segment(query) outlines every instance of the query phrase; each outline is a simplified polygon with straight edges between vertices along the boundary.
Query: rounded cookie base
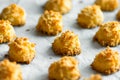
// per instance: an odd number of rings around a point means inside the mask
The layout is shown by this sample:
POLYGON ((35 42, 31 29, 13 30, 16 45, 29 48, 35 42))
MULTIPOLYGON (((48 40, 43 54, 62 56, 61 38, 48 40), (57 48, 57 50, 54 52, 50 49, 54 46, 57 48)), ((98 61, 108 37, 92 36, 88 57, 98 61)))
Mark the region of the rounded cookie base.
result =
POLYGON ((30 62, 35 58, 35 54, 33 58, 27 61, 20 61, 13 58, 8 55, 8 59, 11 61, 16 61, 17 63, 26 64, 30 64, 30 62))
POLYGON ((112 69, 112 68, 108 70, 104 71, 102 71, 92 65, 91 64, 92 69, 101 73, 107 75, 112 74, 119 71, 120 69, 120 68, 112 69))
POLYGON ((81 53, 81 49, 79 48, 73 49, 75 50, 64 49, 60 49, 56 48, 56 44, 53 43, 52 46, 52 48, 55 54, 63 56, 72 56, 79 55, 81 53))
POLYGON ((49 36, 54 36, 62 32, 62 29, 61 31, 51 32, 53 33, 41 30, 39 30, 41 33, 49 36))

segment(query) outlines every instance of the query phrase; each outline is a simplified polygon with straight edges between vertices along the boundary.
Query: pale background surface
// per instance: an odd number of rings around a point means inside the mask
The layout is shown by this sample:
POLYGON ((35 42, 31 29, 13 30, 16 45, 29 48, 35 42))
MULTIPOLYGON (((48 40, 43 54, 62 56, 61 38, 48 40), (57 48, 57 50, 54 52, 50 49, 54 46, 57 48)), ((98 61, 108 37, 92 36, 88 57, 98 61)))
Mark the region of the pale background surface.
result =
MULTIPOLYGON (((27 24, 22 27, 15 27, 16 34, 20 37, 20 36, 27 37, 33 42, 37 44, 36 47, 36 56, 32 62, 28 65, 20 65, 22 66, 23 80, 48 80, 48 68, 52 62, 53 62, 59 59, 60 57, 61 56, 56 56, 53 52, 51 48, 51 44, 54 40, 56 36, 52 37, 46 36, 36 33, 35 27, 40 16, 43 12, 42 6, 43 6, 46 1, 47 0, 21 0, 17 3, 21 6, 26 10, 27 16, 27 24), (25 31, 28 29, 30 29, 30 31, 25 31)), ((96 32, 98 29, 98 27, 91 29, 86 29, 80 28, 76 21, 78 13, 79 13, 81 9, 88 5, 92 5, 94 2, 94 0, 77 0, 73 0, 73 6, 72 10, 68 13, 69 14, 63 15, 63 21, 64 27, 63 31, 70 30, 74 31, 74 33, 79 35, 80 43, 81 43, 82 53, 79 55, 74 57, 79 60, 79 69, 82 76, 84 76, 80 79, 83 80, 83 77, 88 77, 92 74, 96 73, 95 71, 91 69, 90 65, 92 62, 96 54, 97 54, 102 50, 106 48, 101 46, 96 42, 93 42, 93 37, 96 32), (82 1, 82 3, 80 2, 82 1)), ((118 9, 112 12, 104 12, 104 18, 105 18, 104 22, 111 21, 115 20, 115 16, 117 12, 120 9, 118 9)), ((103 80, 120 80, 120 71, 116 73, 108 76, 104 76, 103 74, 103 80)), ((7 44, 1 44, 0 47, 0 59, 1 61, 4 57, 3 56, 7 53, 9 48, 8 48, 7 44)), ((11 3, 12 0, 0 0, 0 11, 6 6, 11 3)), ((116 46, 118 47, 111 47, 115 50, 118 50, 120 53, 120 46, 116 46)))

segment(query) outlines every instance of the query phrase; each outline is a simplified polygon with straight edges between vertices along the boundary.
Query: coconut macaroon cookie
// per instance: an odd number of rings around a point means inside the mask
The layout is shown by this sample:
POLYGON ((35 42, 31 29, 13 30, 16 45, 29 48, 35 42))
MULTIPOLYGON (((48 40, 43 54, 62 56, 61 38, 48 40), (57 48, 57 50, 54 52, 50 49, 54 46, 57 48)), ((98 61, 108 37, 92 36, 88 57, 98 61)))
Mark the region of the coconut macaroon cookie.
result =
POLYGON ((61 32, 63 27, 62 20, 62 15, 60 13, 52 11, 45 11, 44 14, 43 13, 39 19, 38 23, 36 27, 37 31, 39 31, 45 34, 50 35, 56 35, 61 32))
POLYGON ((112 11, 116 9, 119 5, 119 1, 117 0, 96 0, 95 3, 95 4, 100 6, 103 11, 112 11))
POLYGON ((101 25, 100 26, 99 30, 97 31, 94 37, 94 40, 96 40, 103 46, 115 46, 119 44, 120 44, 120 23, 116 21, 112 21, 114 22, 108 22, 101 25))
POLYGON ((70 56, 76 55, 80 54, 81 51, 79 39, 77 35, 76 35, 71 31, 67 31, 63 33, 62 34, 61 36, 56 38, 52 44, 52 48, 55 53, 56 54, 61 55, 65 56, 63 55, 70 56))
POLYGON ((3 9, 1 14, 0 17, 0 18, 5 20, 9 20, 13 26, 20 26, 25 24, 26 20, 26 15, 24 9, 19 6, 15 4, 12 4, 3 9))
POLYGON ((64 56, 66 57, 63 57, 59 60, 51 64, 49 68, 49 80, 79 80, 80 76, 81 76, 80 73, 78 69, 78 62, 75 58, 71 57, 64 56))
POLYGON ((45 5, 44 8, 46 10, 52 10, 57 12, 61 12, 59 13, 63 14, 67 13, 71 10, 72 6, 72 1, 70 0, 48 0, 45 5))
POLYGON ((5 20, 0 20, 0 43, 10 42, 11 41, 15 38, 16 38, 16 35, 13 27, 9 21, 5 20))
POLYGON ((102 80, 102 79, 101 75, 97 74, 93 75, 93 74, 90 76, 91 77, 83 80, 102 80))
POLYGON ((15 62, 25 63, 29 64, 33 59, 35 56, 35 44, 29 41, 28 38, 22 37, 20 38, 16 38, 13 42, 9 43, 9 49, 8 56, 11 61, 17 61, 15 62))
POLYGON ((92 66, 92 70, 93 69, 104 74, 111 74, 117 72, 119 69, 120 71, 120 57, 118 52, 117 51, 113 51, 110 47, 108 47, 103 51, 102 51, 97 55, 96 56, 91 66, 92 66))
POLYGON ((84 28, 93 28, 97 26, 102 23, 104 19, 103 14, 99 6, 95 5, 91 5, 93 6, 88 6, 86 7, 82 10, 81 11, 80 15, 79 13, 78 16, 77 20, 79 25, 84 28))
POLYGON ((120 20, 120 10, 119 10, 116 16, 116 19, 119 20, 120 20))
POLYGON ((15 63, 16 62, 10 62, 10 61, 6 59, 0 62, 0 80, 24 80, 22 78, 22 74, 20 65, 15 63))

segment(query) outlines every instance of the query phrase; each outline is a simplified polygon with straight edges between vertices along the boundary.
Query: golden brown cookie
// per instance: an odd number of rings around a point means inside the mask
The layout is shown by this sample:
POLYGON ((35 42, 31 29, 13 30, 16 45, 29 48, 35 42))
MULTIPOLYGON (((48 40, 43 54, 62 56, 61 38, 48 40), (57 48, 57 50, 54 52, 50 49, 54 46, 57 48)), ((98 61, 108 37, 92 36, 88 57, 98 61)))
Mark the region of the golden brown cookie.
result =
POLYGON ((13 42, 9 43, 9 49, 8 56, 11 61, 17 61, 15 62, 25 63, 29 64, 33 59, 35 56, 35 44, 29 41, 28 38, 22 37, 20 38, 16 38, 13 42))
POLYGON ((16 38, 16 35, 13 27, 10 23, 9 21, 5 20, 0 20, 0 43, 10 42, 11 41, 15 38, 16 38))
POLYGON ((80 54, 81 51, 80 44, 78 36, 74 34, 74 33, 70 31, 67 31, 63 33, 62 34, 61 36, 56 38, 52 44, 52 48, 55 53, 56 54, 61 55, 65 56, 63 55, 70 56, 76 55, 80 54))
POLYGON ((101 75, 97 74, 93 75, 93 74, 89 77, 91 78, 85 79, 83 80, 102 80, 102 79, 101 75))
POLYGON ((21 69, 20 65, 19 65, 14 62, 10 62, 10 61, 6 59, 0 62, 0 80, 23 80, 22 77, 21 69))
POLYGON ((117 0, 96 0, 95 3, 95 4, 100 6, 103 11, 112 11, 116 9, 116 7, 117 9, 119 5, 119 1, 117 0))
POLYGON ((48 0, 45 5, 44 8, 46 10, 52 10, 57 12, 61 12, 59 13, 63 14, 67 13, 71 10, 72 6, 72 1, 70 0, 48 0))
POLYGON ((120 20, 120 10, 119 10, 116 16, 116 19, 119 20, 120 20))
POLYGON ((80 76, 81 76, 79 71, 78 68, 78 62, 75 58, 71 57, 69 57, 65 56, 67 57, 62 57, 60 60, 55 62, 50 65, 49 70, 49 80, 79 80, 80 76))
POLYGON ((36 27, 37 31, 41 31, 43 33, 49 35, 56 35, 61 32, 63 27, 62 20, 62 15, 60 13, 52 11, 45 11, 43 15, 41 15, 41 16, 36 27))
POLYGON ((111 74, 117 72, 119 69, 120 71, 120 57, 118 52, 117 51, 113 51, 110 47, 108 47, 103 51, 102 51, 97 55, 96 56, 91 66, 92 66, 92 70, 93 69, 104 74, 108 74, 106 75, 111 74))
POLYGON ((12 4, 3 9, 1 14, 0 17, 0 18, 5 20, 9 20, 13 26, 20 26, 25 24, 26 20, 26 15, 24 9, 19 6, 15 4, 12 4))
POLYGON ((93 6, 88 6, 84 8, 78 16, 77 20, 79 25, 84 28, 93 28, 97 26, 103 22, 104 18, 103 14, 99 6, 95 5, 91 5, 93 6))
POLYGON ((111 21, 113 22, 108 22, 101 25, 100 26, 99 30, 97 31, 94 37, 94 40, 96 40, 103 46, 115 46, 119 44, 120 44, 120 23, 116 21, 111 21))

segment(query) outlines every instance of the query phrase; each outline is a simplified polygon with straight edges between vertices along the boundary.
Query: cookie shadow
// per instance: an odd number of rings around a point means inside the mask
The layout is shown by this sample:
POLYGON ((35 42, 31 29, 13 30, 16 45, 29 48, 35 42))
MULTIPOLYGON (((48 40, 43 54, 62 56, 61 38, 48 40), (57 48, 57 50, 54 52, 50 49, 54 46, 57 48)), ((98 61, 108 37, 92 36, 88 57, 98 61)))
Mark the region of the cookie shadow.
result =
POLYGON ((97 72, 92 69, 91 65, 87 65, 89 66, 85 66, 82 70, 83 73, 81 74, 84 76, 90 76, 92 74, 99 74, 97 72))
POLYGON ((104 47, 102 46, 98 43, 99 42, 95 40, 94 37, 91 37, 90 46, 96 49, 100 49, 104 47))
POLYGON ((49 53, 45 56, 49 56, 50 60, 51 59, 54 57, 58 57, 60 55, 56 55, 53 50, 51 46, 50 46, 46 52, 49 53))
POLYGON ((46 73, 47 74, 43 74, 39 76, 38 77, 37 75, 35 80, 41 80, 39 79, 44 80, 50 80, 48 78, 48 74, 46 73))
POLYGON ((63 57, 63 56, 55 54, 52 48, 53 47, 49 47, 46 52, 47 54, 44 56, 48 56, 49 59, 57 59, 63 57))
POLYGON ((75 21, 72 25, 75 29, 80 30, 84 30, 86 28, 83 28, 79 25, 77 21, 75 21))
POLYGON ((1 54, 0 55, 0 61, 3 61, 4 59, 8 59, 8 52, 4 51, 6 52, 4 52, 1 54))
POLYGON ((36 30, 36 27, 30 27, 26 29, 25 28, 25 32, 30 35, 36 36, 47 37, 48 37, 48 36, 36 30))

